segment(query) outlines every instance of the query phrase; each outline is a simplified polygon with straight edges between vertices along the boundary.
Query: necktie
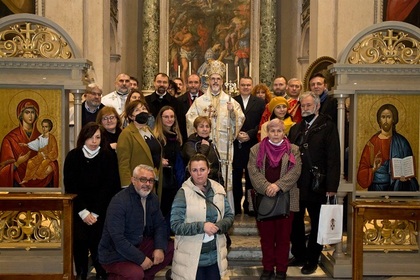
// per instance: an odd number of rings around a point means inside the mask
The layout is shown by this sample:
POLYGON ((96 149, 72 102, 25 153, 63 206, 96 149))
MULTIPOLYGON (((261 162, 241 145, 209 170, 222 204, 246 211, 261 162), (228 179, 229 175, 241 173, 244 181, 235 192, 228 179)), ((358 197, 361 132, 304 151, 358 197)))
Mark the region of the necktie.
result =
POLYGON ((305 134, 308 132, 310 125, 309 123, 306 123, 305 132, 305 134))
POLYGON ((191 95, 191 99, 193 103, 194 101, 197 96, 195 95, 191 95))

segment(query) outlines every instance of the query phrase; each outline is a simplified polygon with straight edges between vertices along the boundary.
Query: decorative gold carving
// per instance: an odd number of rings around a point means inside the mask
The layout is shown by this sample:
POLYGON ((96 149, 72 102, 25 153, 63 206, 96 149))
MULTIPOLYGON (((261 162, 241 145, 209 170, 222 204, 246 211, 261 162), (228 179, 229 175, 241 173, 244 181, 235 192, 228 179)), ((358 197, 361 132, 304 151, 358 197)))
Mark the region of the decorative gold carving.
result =
POLYGON ((30 245, 33 247, 59 247, 61 244, 61 211, 0 211, 0 248, 21 247, 27 247, 29 243, 38 243, 37 246, 30 245), (50 243, 49 245, 45 246, 41 244, 50 243), (56 246, 52 246, 51 242, 57 245, 56 246))
POLYGON ((0 31, 0 57, 13 57, 36 58, 57 58, 68 59, 72 57, 73 55, 70 48, 65 40, 53 30, 45 26, 43 26, 26 22, 27 23, 16 24, 8 27, 9 29, 0 31))
POLYGON ((420 44, 418 40, 409 36, 408 34, 401 31, 388 30, 386 31, 382 31, 376 32, 366 37, 357 43, 353 48, 347 59, 350 64, 420 64, 420 44))
POLYGON ((417 240, 418 233, 416 221, 406 220, 401 220, 374 219, 365 222, 364 233, 364 249, 371 250, 382 250, 386 252, 397 250, 419 250, 417 240))

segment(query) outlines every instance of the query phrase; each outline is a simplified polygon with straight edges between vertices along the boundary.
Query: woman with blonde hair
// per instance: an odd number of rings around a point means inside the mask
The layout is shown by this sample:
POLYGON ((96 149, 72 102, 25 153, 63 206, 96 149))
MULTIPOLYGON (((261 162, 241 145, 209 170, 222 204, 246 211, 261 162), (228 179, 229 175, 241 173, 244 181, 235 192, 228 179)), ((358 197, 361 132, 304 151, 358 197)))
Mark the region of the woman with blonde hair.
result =
POLYGON ((156 123, 153 131, 154 135, 163 147, 162 163, 163 169, 161 205, 162 215, 167 219, 168 225, 168 231, 169 229, 169 222, 171 206, 176 193, 181 186, 184 180, 185 170, 185 166, 181 155, 182 137, 179 127, 174 108, 170 106, 163 106, 156 117, 156 123))

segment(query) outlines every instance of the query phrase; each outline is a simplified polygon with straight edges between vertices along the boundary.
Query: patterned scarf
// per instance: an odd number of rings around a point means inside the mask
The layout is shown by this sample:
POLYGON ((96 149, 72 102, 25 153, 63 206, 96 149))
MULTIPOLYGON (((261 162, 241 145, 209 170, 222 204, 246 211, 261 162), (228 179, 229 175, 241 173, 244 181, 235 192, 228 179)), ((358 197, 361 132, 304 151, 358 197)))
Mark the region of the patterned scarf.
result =
POLYGON ((261 169, 263 166, 264 157, 267 156, 269 163, 270 167, 276 168, 280 163, 281 159, 286 152, 289 156, 289 162, 288 171, 295 165, 296 161, 294 156, 291 152, 291 145, 288 139, 284 138, 281 144, 277 146, 270 143, 268 137, 266 137, 261 141, 259 149, 257 156, 257 167, 261 169))

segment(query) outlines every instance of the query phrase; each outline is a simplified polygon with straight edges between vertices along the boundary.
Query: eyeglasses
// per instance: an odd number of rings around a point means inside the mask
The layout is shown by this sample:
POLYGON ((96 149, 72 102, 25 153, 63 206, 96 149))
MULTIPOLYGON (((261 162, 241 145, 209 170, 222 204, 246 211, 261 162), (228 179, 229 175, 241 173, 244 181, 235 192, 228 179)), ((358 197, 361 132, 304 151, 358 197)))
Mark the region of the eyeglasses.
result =
POLYGON ((135 177, 133 175, 133 179, 142 183, 146 183, 148 182, 149 184, 153 184, 155 183, 155 179, 153 178, 148 179, 144 177, 139 177, 141 178, 135 177))
POLYGON ((111 121, 115 119, 117 117, 113 116, 107 116, 109 117, 104 117, 103 116, 102 121, 106 121, 110 120, 111 121))
POLYGON ((90 95, 101 97, 102 95, 102 93, 92 92, 88 92, 88 94, 92 94, 90 95))

